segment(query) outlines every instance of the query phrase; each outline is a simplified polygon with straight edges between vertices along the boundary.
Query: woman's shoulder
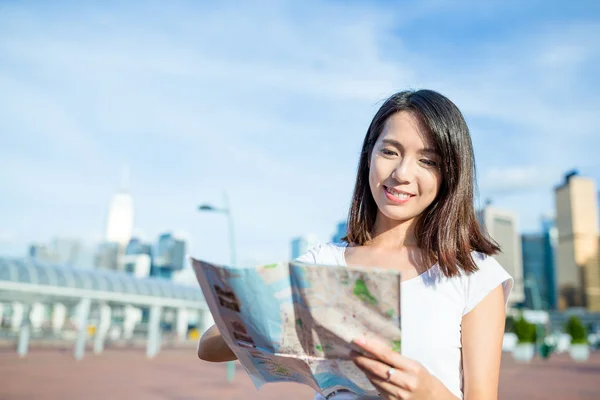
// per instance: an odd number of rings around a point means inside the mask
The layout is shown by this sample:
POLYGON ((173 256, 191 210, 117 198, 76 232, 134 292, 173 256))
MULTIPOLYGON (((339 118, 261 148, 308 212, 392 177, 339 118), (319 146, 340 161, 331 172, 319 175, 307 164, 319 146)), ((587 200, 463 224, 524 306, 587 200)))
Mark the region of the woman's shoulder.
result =
POLYGON ((465 313, 469 311, 473 308, 492 290, 498 286, 502 285, 506 304, 514 283, 514 279, 501 265, 493 256, 478 252, 472 252, 471 255, 478 269, 474 272, 467 274, 463 272, 461 277, 466 291, 466 302, 465 313))
POLYGON ((347 246, 347 244, 343 242, 330 242, 328 243, 320 244, 309 250, 305 253, 294 260, 308 264, 338 265, 345 265, 344 253, 347 246))
POLYGON ((484 253, 476 251, 471 251, 471 257, 478 269, 474 272, 469 274, 463 272, 463 275, 469 276, 493 275, 497 274, 508 275, 506 271, 493 255, 488 255, 484 253))

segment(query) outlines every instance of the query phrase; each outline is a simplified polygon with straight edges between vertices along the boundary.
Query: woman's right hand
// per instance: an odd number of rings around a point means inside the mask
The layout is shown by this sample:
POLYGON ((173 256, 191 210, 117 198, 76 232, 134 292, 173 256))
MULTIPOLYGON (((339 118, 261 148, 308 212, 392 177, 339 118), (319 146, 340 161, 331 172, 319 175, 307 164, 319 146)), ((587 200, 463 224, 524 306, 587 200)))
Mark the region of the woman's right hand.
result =
POLYGON ((223 339, 216 325, 213 325, 203 334, 199 341, 197 353, 199 358, 205 361, 212 362, 223 362, 236 360, 237 358, 223 339))

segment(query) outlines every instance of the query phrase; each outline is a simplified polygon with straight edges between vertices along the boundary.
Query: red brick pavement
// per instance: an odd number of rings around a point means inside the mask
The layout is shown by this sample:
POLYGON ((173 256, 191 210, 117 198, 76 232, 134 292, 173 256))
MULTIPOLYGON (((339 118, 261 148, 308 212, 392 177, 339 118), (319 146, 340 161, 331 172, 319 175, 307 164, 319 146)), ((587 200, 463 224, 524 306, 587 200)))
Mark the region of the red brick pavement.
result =
MULTIPOLYGON (((313 393, 310 388, 293 384, 270 384, 257 391, 239 365, 234 382, 228 385, 225 378, 225 365, 204 363, 196 358, 194 349, 164 349, 154 360, 147 360, 142 349, 110 349, 96 357, 89 352, 81 362, 73 360, 71 349, 32 349, 27 358, 19 359, 14 349, 0 348, 0 399, 178 399, 230 399, 301 400, 312 399, 313 393)), ((565 355, 556 355, 547 361, 537 360, 528 365, 515 364, 509 355, 505 354, 502 366, 500 392, 500 399, 600 399, 600 353, 594 353, 588 363, 575 364, 565 355)))

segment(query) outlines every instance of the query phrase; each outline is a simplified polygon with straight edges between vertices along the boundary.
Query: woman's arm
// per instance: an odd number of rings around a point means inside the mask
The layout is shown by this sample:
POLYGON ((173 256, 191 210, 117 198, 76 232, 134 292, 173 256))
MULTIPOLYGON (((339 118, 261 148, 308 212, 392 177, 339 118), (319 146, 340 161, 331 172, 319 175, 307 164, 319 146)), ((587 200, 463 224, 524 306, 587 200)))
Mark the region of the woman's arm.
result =
POLYGON ((230 349, 223 339, 216 325, 212 325, 202 336, 199 342, 198 349, 198 357, 203 360, 211 362, 221 362, 232 361, 237 359, 236 355, 230 349))
POLYGON ((496 400, 498 396, 498 390, 500 367, 505 320, 505 305, 502 284, 489 293, 475 308, 462 317, 462 342, 464 385, 464 400, 496 400))

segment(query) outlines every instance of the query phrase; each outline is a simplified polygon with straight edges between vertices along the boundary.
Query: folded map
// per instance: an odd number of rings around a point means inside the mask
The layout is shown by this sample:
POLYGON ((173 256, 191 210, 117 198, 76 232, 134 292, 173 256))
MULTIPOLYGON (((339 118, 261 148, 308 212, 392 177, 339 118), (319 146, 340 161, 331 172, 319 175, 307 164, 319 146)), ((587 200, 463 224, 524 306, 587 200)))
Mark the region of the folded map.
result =
POLYGON ((210 311, 225 341, 236 355, 257 388, 268 382, 295 382, 309 386, 324 396, 341 389, 349 390, 359 395, 370 396, 377 394, 374 388, 349 357, 351 350, 360 351, 351 343, 357 337, 374 337, 388 344, 396 351, 401 351, 401 316, 400 307, 401 281, 399 272, 367 268, 313 265, 296 262, 279 263, 252 268, 230 268, 192 259, 192 264, 210 311))

